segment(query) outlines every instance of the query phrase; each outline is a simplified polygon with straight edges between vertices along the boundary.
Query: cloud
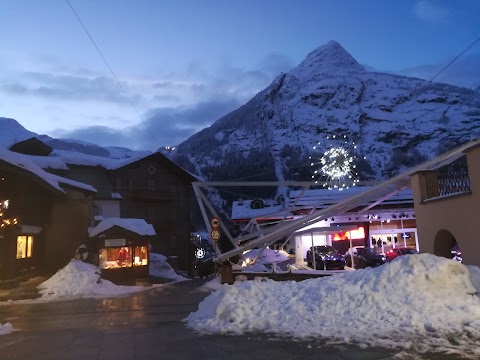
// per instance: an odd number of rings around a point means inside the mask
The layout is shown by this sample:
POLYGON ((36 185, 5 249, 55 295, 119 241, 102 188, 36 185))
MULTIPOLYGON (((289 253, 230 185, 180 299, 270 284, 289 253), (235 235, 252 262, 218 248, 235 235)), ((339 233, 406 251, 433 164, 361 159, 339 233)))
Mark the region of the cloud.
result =
POLYGON ((448 10, 439 6, 435 4, 429 0, 420 0, 414 5, 413 10, 414 15, 420 19, 428 22, 435 23, 441 22, 447 19, 449 14, 448 10))
POLYGON ((22 104, 28 104, 28 112, 23 111, 23 117, 29 121, 33 119, 37 124, 33 131, 48 134, 55 137, 75 139, 96 143, 102 146, 120 146, 143 150, 153 150, 165 145, 177 145, 195 133, 210 125, 224 115, 240 106, 269 84, 282 71, 287 71, 293 66, 290 58, 277 53, 270 53, 253 68, 238 67, 230 60, 224 59, 216 66, 206 68, 203 64, 193 62, 181 72, 141 77, 119 77, 123 86, 131 98, 136 110, 130 108, 129 102, 116 82, 111 78, 85 68, 56 65, 48 69, 23 68, 10 72, 0 73, 0 90, 12 104, 12 110, 20 115, 19 106, 23 109, 22 104))
MULTIPOLYGON (((433 80, 436 82, 442 82, 457 86, 472 88, 480 84, 480 53, 474 53, 472 54, 461 57, 446 69, 437 77, 433 80)), ((416 77, 428 80, 432 79, 434 76, 448 64, 451 59, 447 59, 441 64, 434 64, 420 65, 397 72, 403 75, 416 77)))
MULTIPOLYGON (((86 76, 48 73, 44 72, 23 72, 19 77, 22 81, 12 82, 4 82, 0 85, 0 89, 5 92, 16 95, 23 95, 36 96, 46 98, 72 100, 80 101, 91 100, 117 103, 118 104, 127 104, 127 98, 116 82, 111 78, 103 76, 90 77, 86 76)), ((131 96, 137 103, 143 101, 142 97, 134 92, 131 96)), ((125 83, 121 85, 126 89, 130 89, 129 85, 125 83)))
POLYGON ((208 126, 224 115, 236 109, 240 104, 236 99, 227 99, 216 101, 206 102, 197 104, 191 107, 175 108, 158 108, 149 110, 146 114, 145 119, 142 123, 132 126, 120 129, 102 126, 93 126, 78 128, 72 131, 62 129, 58 129, 53 132, 52 136, 68 139, 75 139, 85 141, 92 142, 101 146, 120 146, 140 150, 151 150, 156 149, 162 146, 176 145, 195 133, 208 126))

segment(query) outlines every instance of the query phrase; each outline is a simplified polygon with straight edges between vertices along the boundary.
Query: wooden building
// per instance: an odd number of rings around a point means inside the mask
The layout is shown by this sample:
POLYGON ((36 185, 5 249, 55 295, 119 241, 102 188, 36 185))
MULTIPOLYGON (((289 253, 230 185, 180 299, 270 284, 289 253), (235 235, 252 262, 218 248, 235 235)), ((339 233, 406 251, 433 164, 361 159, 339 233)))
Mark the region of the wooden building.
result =
POLYGON ((55 272, 67 264, 74 254, 76 249, 88 236, 87 229, 91 219, 91 208, 93 196, 95 189, 90 186, 46 172, 28 157, 5 149, 0 148, 0 286, 6 287, 13 286, 20 281, 39 273, 48 274, 55 272))
POLYGON ((117 283, 134 283, 136 279, 144 279, 149 277, 149 251, 151 242, 155 240, 155 231, 152 225, 141 219, 110 218, 101 221, 98 225, 88 230, 90 237, 88 245, 88 250, 95 252, 96 261, 102 272, 102 277, 117 283))

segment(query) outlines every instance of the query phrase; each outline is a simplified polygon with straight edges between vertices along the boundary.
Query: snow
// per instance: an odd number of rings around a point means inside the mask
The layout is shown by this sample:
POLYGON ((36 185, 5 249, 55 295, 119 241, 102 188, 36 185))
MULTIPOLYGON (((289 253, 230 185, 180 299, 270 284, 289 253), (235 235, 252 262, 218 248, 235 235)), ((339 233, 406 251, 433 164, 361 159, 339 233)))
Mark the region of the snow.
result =
POLYGON ((438 352, 455 353, 474 358, 480 357, 480 301, 476 294, 480 289, 480 269, 428 254, 401 256, 390 263, 377 268, 345 272, 326 277, 297 282, 253 281, 237 282, 231 286, 223 286, 202 301, 197 312, 191 313, 186 320, 188 326, 202 333, 224 333, 237 334, 259 331, 297 338, 317 337, 328 343, 355 343, 365 346, 376 346, 420 352, 438 352))
POLYGON ((218 290, 222 288, 224 287, 222 286, 229 286, 227 285, 222 285, 220 282, 221 278, 218 276, 210 280, 204 284, 199 288, 202 291, 207 291, 209 292, 218 290))
POLYGON ((144 219, 122 218, 108 218, 101 221, 97 226, 93 228, 89 228, 89 236, 92 237, 109 229, 115 226, 117 226, 143 236, 152 236, 156 235, 155 231, 152 225, 147 223, 144 219))
POLYGON ((270 264, 284 261, 288 259, 289 257, 285 251, 281 250, 278 251, 267 248, 263 248, 259 249, 255 249, 249 250, 243 253, 243 257, 245 260, 248 259, 253 260, 258 257, 257 263, 259 261, 264 264, 270 264))
POLYGON ((62 300, 74 298, 83 298, 87 297, 94 298, 112 297, 130 294, 142 291, 146 289, 145 287, 133 286, 122 286, 116 285, 109 281, 100 278, 100 272, 99 268, 87 263, 77 260, 72 259, 65 267, 61 269, 50 278, 36 287, 42 295, 39 300, 62 300))
POLYGON ((189 279, 177 274, 167 261, 167 257, 163 255, 156 253, 150 253, 149 256, 150 263, 149 268, 149 272, 151 276, 163 278, 172 280, 177 281, 184 281, 189 279))
POLYGON ((4 161, 29 172, 35 175, 42 180, 60 192, 65 192, 59 184, 67 184, 74 187, 79 188, 93 192, 96 192, 96 189, 89 185, 67 179, 47 172, 42 169, 38 164, 33 161, 31 157, 18 153, 13 152, 1 147, 0 148, 0 161, 4 161))
POLYGON ((12 333, 14 331, 13 327, 10 322, 9 324, 8 322, 2 325, 0 322, 0 335, 6 335, 12 333))

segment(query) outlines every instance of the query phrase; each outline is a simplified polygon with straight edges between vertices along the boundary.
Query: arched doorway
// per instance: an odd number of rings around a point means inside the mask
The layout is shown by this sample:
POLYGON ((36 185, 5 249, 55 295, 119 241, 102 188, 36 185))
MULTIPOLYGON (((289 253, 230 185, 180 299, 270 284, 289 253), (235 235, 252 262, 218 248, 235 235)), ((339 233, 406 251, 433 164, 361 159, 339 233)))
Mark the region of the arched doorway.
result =
POLYGON ((447 258, 453 258, 452 252, 452 248, 457 247, 457 242, 455 238, 448 230, 443 229, 438 231, 435 237, 434 244, 434 255, 441 256, 447 258))

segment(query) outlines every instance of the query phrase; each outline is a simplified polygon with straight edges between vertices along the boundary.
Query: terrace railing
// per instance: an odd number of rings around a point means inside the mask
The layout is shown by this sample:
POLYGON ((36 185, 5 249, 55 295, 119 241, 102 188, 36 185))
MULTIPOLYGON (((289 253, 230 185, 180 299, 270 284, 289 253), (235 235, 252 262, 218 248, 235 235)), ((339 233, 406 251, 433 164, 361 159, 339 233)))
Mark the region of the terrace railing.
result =
POLYGON ((424 200, 443 197, 455 194, 469 192, 470 190, 470 182, 467 163, 466 156, 463 156, 449 164, 442 167, 434 171, 430 171, 425 174, 425 178, 426 192, 424 200))

